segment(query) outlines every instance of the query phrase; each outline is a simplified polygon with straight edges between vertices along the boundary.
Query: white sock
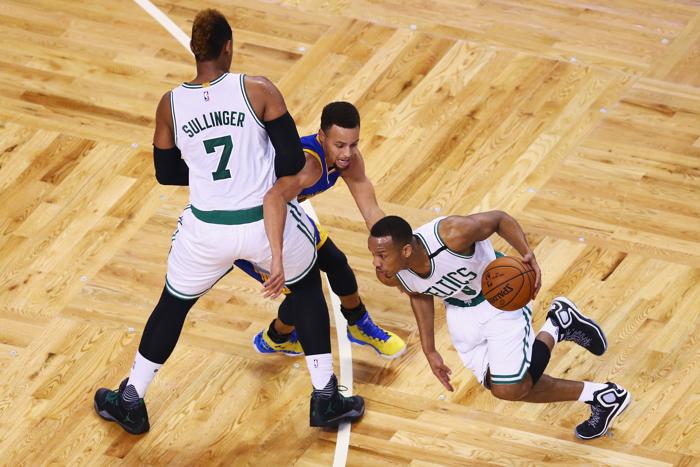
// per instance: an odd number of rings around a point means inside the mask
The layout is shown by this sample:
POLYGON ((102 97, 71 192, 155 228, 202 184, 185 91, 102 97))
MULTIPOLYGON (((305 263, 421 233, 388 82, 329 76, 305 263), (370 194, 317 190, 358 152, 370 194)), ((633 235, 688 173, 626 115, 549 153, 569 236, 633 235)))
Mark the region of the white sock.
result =
POLYGON ((544 332, 552 336, 555 344, 558 342, 559 330, 557 326, 553 323, 551 319, 547 318, 543 326, 540 331, 540 332, 544 332))
POLYGON ((320 354, 308 356, 305 357, 307 365, 310 375, 313 387, 317 390, 321 390, 325 388, 330 379, 333 374, 333 361, 331 352, 324 354, 320 354))
POLYGON ((162 364, 158 364, 150 361, 144 357, 137 351, 137 352, 131 371, 127 385, 130 384, 134 386, 140 398, 144 398, 146 392, 153 379, 158 371, 162 366, 162 364))
POLYGON ((589 402, 593 401, 594 393, 602 389, 604 389, 608 386, 606 384, 585 381, 583 382, 584 386, 583 389, 577 401, 585 402, 589 402))

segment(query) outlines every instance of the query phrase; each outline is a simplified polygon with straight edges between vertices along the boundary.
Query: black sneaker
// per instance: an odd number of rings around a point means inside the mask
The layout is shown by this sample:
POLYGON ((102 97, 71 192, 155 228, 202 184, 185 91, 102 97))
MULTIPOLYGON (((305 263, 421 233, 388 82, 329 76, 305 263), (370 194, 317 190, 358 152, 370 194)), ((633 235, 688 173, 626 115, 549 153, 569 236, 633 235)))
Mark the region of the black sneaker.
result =
POLYGON ((311 395, 310 410, 310 426, 315 427, 336 427, 343 422, 354 422, 363 416, 365 408, 364 398, 357 396, 346 397, 339 393, 340 390, 346 390, 346 388, 337 385, 336 375, 332 375, 331 380, 333 393, 329 396, 322 394, 323 391, 314 390, 311 395))
POLYGON ((603 436, 611 427, 615 419, 625 410, 632 400, 632 397, 628 391, 621 387, 611 382, 607 382, 607 387, 594 393, 593 402, 586 402, 591 405, 591 414, 590 418, 577 426, 575 432, 578 438, 587 440, 603 436))
POLYGON ((146 407, 143 399, 141 398, 132 403, 128 403, 121 398, 122 394, 126 387, 128 378, 123 380, 117 390, 110 390, 105 388, 101 388, 96 391, 94 398, 94 405, 97 413, 106 420, 117 422, 126 431, 132 434, 141 434, 149 431, 150 427, 146 407))
POLYGON ((564 297, 558 297, 553 300, 548 313, 547 317, 551 319, 558 328, 559 332, 558 342, 564 340, 571 341, 585 348, 590 352, 599 356, 606 352, 608 346, 606 337, 603 331, 596 322, 579 312, 574 303, 564 297))

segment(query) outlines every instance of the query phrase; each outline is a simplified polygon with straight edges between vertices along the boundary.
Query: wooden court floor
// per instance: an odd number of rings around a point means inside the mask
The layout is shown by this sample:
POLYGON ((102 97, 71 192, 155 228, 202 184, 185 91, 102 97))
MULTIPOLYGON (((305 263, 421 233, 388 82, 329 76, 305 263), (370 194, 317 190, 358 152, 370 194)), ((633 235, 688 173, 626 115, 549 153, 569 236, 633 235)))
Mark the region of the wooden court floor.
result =
MULTIPOLYGON (((552 297, 566 294, 605 328, 611 345, 606 355, 594 359, 575 346, 557 345, 547 371, 555 377, 617 382, 631 391, 635 400, 608 436, 588 443, 575 439, 572 428, 590 414, 581 403, 538 405, 497 401, 462 367, 450 343, 442 309, 437 310, 436 345, 453 371, 456 392, 445 394, 423 357, 407 298, 377 283, 366 246, 367 230, 344 185, 312 200, 319 217, 356 270, 363 299, 377 322, 405 337, 410 349, 403 358, 388 363, 364 348, 352 347, 353 389, 367 399, 365 419, 352 427, 347 465, 700 465, 700 27, 700 2, 693 0, 306 0, 155 0, 156 6, 188 34, 197 9, 215 6, 228 16, 234 30, 234 71, 266 75, 281 87, 302 134, 316 131, 322 105, 339 99, 354 101, 363 116, 361 147, 382 207, 419 225, 439 215, 501 209, 517 217, 527 232, 543 271, 543 288, 533 310, 536 329, 552 297)), ((192 56, 159 24, 132 1, 0 0, 0 367, 0 465, 332 465, 337 433, 308 428, 309 383, 303 359, 258 355, 250 339, 273 318, 278 303, 262 299, 257 285, 236 271, 219 283, 191 312, 177 348, 148 391, 151 433, 137 438, 97 418, 92 408, 93 392, 101 385, 115 386, 128 373, 144 324, 162 288, 171 233, 188 196, 186 189, 159 186, 154 180, 150 146, 155 106, 162 93, 193 76, 192 56)))

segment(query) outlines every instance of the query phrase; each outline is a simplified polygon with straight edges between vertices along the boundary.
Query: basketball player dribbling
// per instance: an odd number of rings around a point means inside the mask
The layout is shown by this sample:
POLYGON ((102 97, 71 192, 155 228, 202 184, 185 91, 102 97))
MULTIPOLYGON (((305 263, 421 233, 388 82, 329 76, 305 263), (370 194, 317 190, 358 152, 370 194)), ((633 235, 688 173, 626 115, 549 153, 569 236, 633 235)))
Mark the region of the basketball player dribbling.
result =
POLYGON ((360 396, 345 397, 339 392, 332 361, 328 309, 323 295, 311 225, 292 196, 287 199, 279 195, 279 184, 290 183, 303 166, 305 158, 294 122, 279 91, 268 79, 229 73, 232 57, 232 31, 224 16, 216 10, 204 10, 197 14, 192 27, 191 48, 196 60, 197 77, 164 95, 157 108, 154 138, 154 162, 158 181, 163 184, 189 185, 190 202, 179 219, 169 255, 165 284, 160 299, 147 322, 129 377, 124 379, 117 390, 98 389, 94 398, 95 409, 102 418, 116 422, 129 433, 140 434, 150 429, 144 396, 155 375, 174 350, 188 312, 200 297, 231 270, 236 259, 245 259, 267 273, 269 278, 264 285, 265 296, 277 296, 285 286, 294 292, 288 296, 299 339, 304 349, 313 387, 310 406, 310 425, 315 426, 337 426, 340 422, 357 420, 364 414, 364 401, 360 396))
POLYGON ((519 224, 505 212, 493 211, 466 216, 439 217, 413 231, 405 220, 396 216, 387 216, 373 225, 368 242, 378 279, 386 285, 397 287, 410 296, 410 302, 418 325, 423 351, 434 374, 447 390, 454 391, 450 381, 450 370, 436 350, 434 340, 434 296, 444 301, 451 340, 463 363, 495 397, 505 400, 539 403, 566 401, 581 401, 590 405, 591 417, 575 427, 576 436, 582 439, 592 439, 604 435, 617 417, 624 411, 631 401, 629 392, 614 383, 598 383, 563 380, 543 374, 555 344, 564 340, 575 342, 595 355, 601 355, 607 350, 607 341, 601 328, 591 319, 583 315, 570 300, 564 297, 555 298, 550 306, 544 326, 535 339, 532 330, 532 315, 530 305, 515 311, 500 311, 485 300, 481 292, 481 277, 485 267, 498 256, 488 238, 496 233, 507 241, 523 257, 523 262, 535 271, 535 297, 541 285, 540 270, 519 224))

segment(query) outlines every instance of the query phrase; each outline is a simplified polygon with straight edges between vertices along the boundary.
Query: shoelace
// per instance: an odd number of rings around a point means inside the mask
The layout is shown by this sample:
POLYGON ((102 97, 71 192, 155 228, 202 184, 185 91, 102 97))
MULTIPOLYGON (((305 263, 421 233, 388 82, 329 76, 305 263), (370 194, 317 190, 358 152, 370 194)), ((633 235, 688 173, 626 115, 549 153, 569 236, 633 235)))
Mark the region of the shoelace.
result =
POLYGON ((362 322, 357 322, 356 325, 362 332, 371 338, 383 341, 387 341, 390 335, 378 326, 368 317, 362 322))
POLYGON ((592 338, 584 332, 580 330, 572 331, 568 330, 564 332, 564 338, 568 340, 572 341, 583 346, 588 346, 591 342, 592 338))
POLYGON ((592 412, 591 416, 587 422, 590 426, 595 427, 599 424, 601 415, 602 415, 603 409, 597 406, 594 405, 590 407, 592 412))

